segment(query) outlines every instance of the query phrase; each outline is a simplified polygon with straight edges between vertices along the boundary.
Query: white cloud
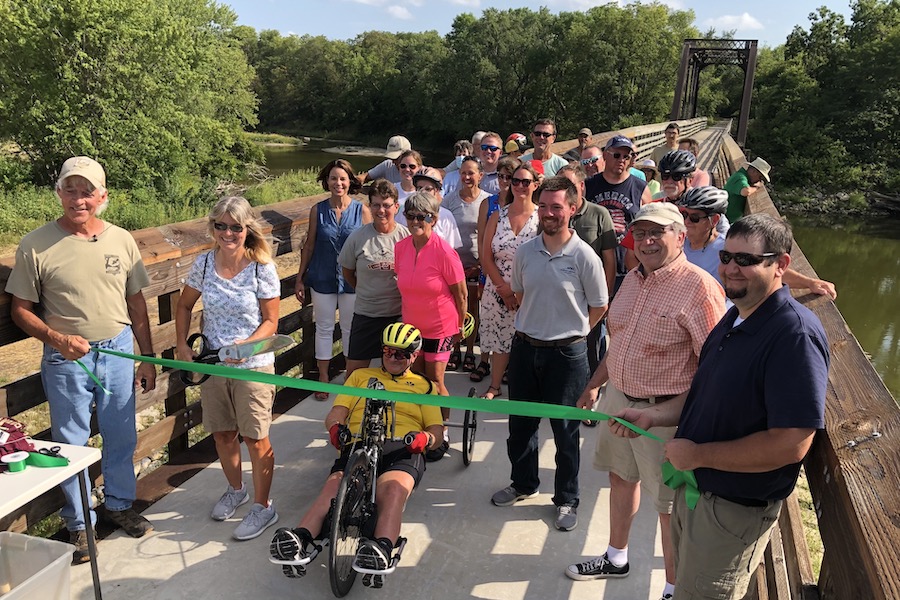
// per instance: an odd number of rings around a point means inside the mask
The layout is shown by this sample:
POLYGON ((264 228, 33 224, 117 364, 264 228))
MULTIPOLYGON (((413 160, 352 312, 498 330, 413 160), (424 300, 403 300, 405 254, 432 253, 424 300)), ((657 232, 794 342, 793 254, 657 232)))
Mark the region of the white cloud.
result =
POLYGON ((451 0, 451 3, 454 4, 463 6, 476 7, 480 6, 480 0, 451 0))
POLYGON ((384 4, 384 0, 350 0, 360 4, 372 6, 380 6, 384 4))
POLYGON ((412 20, 413 16, 411 12, 406 8, 402 6, 397 5, 393 5, 386 8, 390 16, 396 19, 407 20, 412 20))
POLYGON ((764 29, 763 25, 754 17, 745 12, 740 15, 725 15, 718 17, 704 20, 704 25, 715 28, 719 30, 760 30, 764 29))

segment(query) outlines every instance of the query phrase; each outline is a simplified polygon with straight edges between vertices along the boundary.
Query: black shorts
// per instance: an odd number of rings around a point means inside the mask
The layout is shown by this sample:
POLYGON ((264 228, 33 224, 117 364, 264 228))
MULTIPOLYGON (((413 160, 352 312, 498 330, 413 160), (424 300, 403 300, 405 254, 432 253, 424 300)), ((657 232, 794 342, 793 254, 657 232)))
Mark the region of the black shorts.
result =
POLYGON ((387 326, 400 320, 400 316, 378 317, 370 317, 354 313, 351 324, 349 347, 346 353, 346 358, 350 360, 370 360, 380 358, 383 353, 382 333, 387 326))
MULTIPOLYGON (((414 480, 414 487, 417 487, 425 471, 425 462, 423 454, 411 454, 404 443, 400 441, 385 441, 383 451, 378 467, 379 474, 391 471, 401 471, 409 474, 414 480)), ((350 455, 349 445, 336 460, 331 469, 330 473, 344 471, 350 455)))

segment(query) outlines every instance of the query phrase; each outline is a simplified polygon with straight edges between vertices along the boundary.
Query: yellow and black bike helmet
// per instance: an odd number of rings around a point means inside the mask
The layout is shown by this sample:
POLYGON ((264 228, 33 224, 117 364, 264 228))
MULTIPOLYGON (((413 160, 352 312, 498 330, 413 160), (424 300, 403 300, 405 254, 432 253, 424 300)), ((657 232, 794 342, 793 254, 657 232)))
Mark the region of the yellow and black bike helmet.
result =
POLYGON ((382 338, 384 346, 406 350, 413 352, 419 350, 422 344, 422 337, 420 331, 415 327, 409 324, 400 322, 391 324, 384 329, 382 338))
POLYGON ((464 321, 462 332, 462 339, 464 340, 470 337, 474 333, 475 329, 475 319, 472 314, 467 312, 465 316, 464 321))

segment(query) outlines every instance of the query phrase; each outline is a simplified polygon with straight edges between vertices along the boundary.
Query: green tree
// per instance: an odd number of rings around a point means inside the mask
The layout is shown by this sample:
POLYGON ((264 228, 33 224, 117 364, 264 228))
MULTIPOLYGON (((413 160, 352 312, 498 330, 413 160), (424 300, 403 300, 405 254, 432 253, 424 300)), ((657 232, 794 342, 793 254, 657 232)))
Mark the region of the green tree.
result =
POLYGON ((33 161, 38 180, 50 182, 63 159, 76 153, 94 156, 106 166, 111 183, 118 186, 164 185, 164 180, 183 175, 227 178, 237 175, 243 162, 258 155, 243 137, 243 128, 256 122, 256 98, 249 88, 253 75, 241 47, 241 38, 231 35, 236 15, 228 8, 208 0, 160 0, 150 3, 138 0, 7 0, 0 3, 0 138, 15 140, 33 161))

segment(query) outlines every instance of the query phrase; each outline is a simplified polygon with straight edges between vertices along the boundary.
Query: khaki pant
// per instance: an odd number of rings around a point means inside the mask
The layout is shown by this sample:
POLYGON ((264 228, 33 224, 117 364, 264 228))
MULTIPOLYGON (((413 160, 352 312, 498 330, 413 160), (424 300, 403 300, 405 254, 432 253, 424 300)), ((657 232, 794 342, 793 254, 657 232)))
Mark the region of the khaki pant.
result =
MULTIPOLYGON (((203 411, 203 425, 209 433, 224 431, 238 431, 242 436, 252 439, 262 439, 267 437, 272 420, 272 411, 275 393, 274 385, 213 376, 201 385, 201 404, 203 411)), ((274 374, 274 365, 251 369, 256 372, 274 374)))
POLYGON ((707 492, 702 494, 693 512, 687 508, 683 488, 677 491, 671 523, 672 540, 675 551, 676 578, 675 597, 679 600, 741 600, 745 595, 752 577, 763 556, 772 529, 778 517, 782 501, 773 501, 762 507, 749 507, 734 503, 707 492))

